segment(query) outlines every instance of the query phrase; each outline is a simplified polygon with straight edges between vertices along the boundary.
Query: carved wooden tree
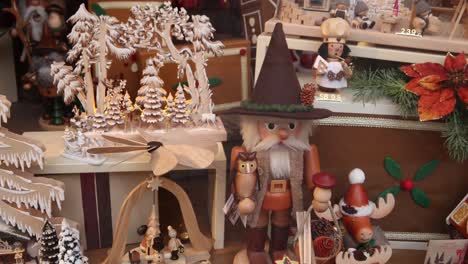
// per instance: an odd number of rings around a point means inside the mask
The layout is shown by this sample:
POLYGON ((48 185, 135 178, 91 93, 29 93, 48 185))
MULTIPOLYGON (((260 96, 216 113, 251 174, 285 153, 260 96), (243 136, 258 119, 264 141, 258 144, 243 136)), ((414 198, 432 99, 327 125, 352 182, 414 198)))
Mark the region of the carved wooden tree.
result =
POLYGON ((211 100, 211 92, 206 74, 206 53, 211 52, 219 56, 222 52, 223 44, 218 41, 212 41, 214 29, 206 16, 191 16, 192 22, 185 9, 180 9, 172 7, 170 2, 166 2, 161 7, 157 7, 149 5, 143 6, 134 6, 131 10, 131 16, 125 25, 123 26, 125 33, 122 38, 136 47, 156 50, 165 57, 178 64, 178 77, 181 78, 185 75, 187 77, 188 85, 186 92, 190 94, 191 98, 190 110, 194 113, 199 115, 203 121, 209 121, 213 119, 213 104, 211 100), (192 48, 184 48, 178 49, 173 42, 173 37, 179 40, 186 40, 192 44, 192 48), (195 72, 189 62, 193 62, 195 66, 195 72), (162 49, 161 43, 164 43, 167 49, 162 49))
POLYGON ((71 66, 67 66, 64 62, 54 62, 51 66, 51 74, 54 78, 53 82, 57 89, 57 94, 63 94, 64 100, 66 104, 70 104, 73 100, 76 95, 77 97, 84 108, 86 109, 86 95, 83 90, 85 90, 83 80, 78 75, 73 72, 73 68, 71 66))
POLYGON ((148 124, 155 124, 163 121, 164 117, 162 109, 164 100, 163 99, 166 94, 165 90, 162 88, 164 84, 163 80, 158 76, 159 72, 159 69, 162 64, 160 58, 155 58, 147 61, 147 65, 143 72, 143 76, 140 82, 142 86, 139 90, 137 100, 138 105, 142 108, 142 113, 141 117, 142 121, 148 124))
POLYGON ((135 50, 131 47, 125 47, 124 44, 119 41, 120 31, 121 29, 119 21, 114 17, 106 16, 100 16, 99 19, 98 26, 96 26, 93 34, 97 40, 93 44, 98 56, 97 60, 98 72, 98 77, 99 81, 96 93, 96 99, 98 111, 101 114, 104 110, 105 106, 104 102, 106 93, 106 87, 105 82, 107 79, 107 69, 111 66, 111 61, 106 57, 110 53, 120 59, 127 59, 135 50))
POLYGON ((110 128, 120 125, 124 123, 124 118, 122 114, 121 108, 121 104, 119 101, 119 97, 120 93, 118 92, 118 88, 115 88, 109 95, 109 101, 106 108, 107 125, 110 128))
POLYGON ((122 107, 127 115, 131 113, 134 109, 133 103, 128 92, 127 90, 123 98, 123 103, 122 107))
POLYGON ((184 89, 179 85, 177 89, 175 100, 175 108, 174 106, 175 111, 174 115, 172 117, 172 122, 180 124, 184 124, 188 122, 190 118, 189 117, 189 112, 188 112, 186 99, 184 93, 184 89))
POLYGON ((59 246, 58 247, 59 240, 55 229, 53 225, 46 219, 44 226, 42 230, 42 234, 40 240, 40 249, 39 254, 41 263, 46 264, 54 264, 58 262, 59 246))
POLYGON ((105 115, 104 114, 96 113, 94 116, 92 125, 93 129, 97 132, 105 132, 107 129, 107 119, 105 115))
MULTIPOLYGON (((52 202, 55 201, 59 209, 61 208, 61 203, 64 199, 64 186, 62 182, 42 177, 35 177, 31 174, 13 169, 7 169, 3 167, 0 170, 0 218, 7 224, 17 228, 22 232, 26 232, 31 236, 41 237, 45 217, 52 217, 52 202)), ((0 127, 0 141, 3 145, 0 149, 0 162, 7 166, 12 165, 23 170, 26 167, 30 167, 32 163, 37 163, 41 168, 43 164, 44 149, 40 143, 16 134, 10 132, 6 129, 0 127)), ((0 115, 5 122, 9 114, 9 108, 11 104, 4 96, 0 96, 0 115)))
POLYGON ((70 34, 67 36, 73 47, 69 51, 67 61, 75 64, 74 72, 77 74, 84 74, 84 79, 86 91, 86 113, 93 116, 95 107, 94 91, 94 87, 91 70, 91 65, 95 56, 95 51, 91 50, 94 44, 93 33, 94 28, 96 27, 99 20, 96 16, 88 12, 83 4, 81 4, 78 10, 74 15, 70 17, 68 21, 74 24, 70 34))
POLYGON ((175 106, 174 99, 171 93, 167 96, 165 112, 166 117, 170 120, 171 120, 175 113, 175 106))

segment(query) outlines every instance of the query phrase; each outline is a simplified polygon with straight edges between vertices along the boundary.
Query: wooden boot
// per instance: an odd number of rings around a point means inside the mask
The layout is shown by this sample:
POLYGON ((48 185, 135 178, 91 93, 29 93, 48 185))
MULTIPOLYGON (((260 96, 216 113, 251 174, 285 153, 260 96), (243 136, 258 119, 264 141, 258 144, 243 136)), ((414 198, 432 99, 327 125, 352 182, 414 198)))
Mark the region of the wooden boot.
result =
POLYGON ((247 256, 251 264, 266 264, 270 263, 268 259, 269 259, 268 255, 266 254, 264 249, 267 236, 267 227, 261 228, 247 228, 247 256))
POLYGON ((270 249, 270 254, 272 258, 273 261, 280 260, 287 254, 287 244, 288 240, 289 228, 288 226, 284 227, 280 227, 273 225, 272 226, 271 230, 270 249))

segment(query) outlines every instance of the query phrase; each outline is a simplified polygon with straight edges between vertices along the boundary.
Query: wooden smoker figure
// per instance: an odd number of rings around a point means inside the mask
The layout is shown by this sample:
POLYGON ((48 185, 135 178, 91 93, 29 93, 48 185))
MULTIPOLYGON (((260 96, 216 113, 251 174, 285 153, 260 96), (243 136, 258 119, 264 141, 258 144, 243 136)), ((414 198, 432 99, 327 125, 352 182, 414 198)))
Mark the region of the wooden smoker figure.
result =
MULTIPOLYGON (((331 115, 331 110, 313 108, 311 104, 306 105, 301 102, 301 88, 292 63, 282 27, 279 22, 275 28, 256 84, 250 100, 243 102, 240 107, 225 111, 224 114, 241 114, 241 131, 243 138, 243 146, 234 147, 231 154, 231 168, 245 169, 246 166, 252 167, 258 180, 250 180, 245 177, 234 177, 233 189, 239 201, 239 212, 247 217, 247 249, 239 252, 233 263, 254 264, 265 264, 276 260, 280 260, 286 255, 289 230, 297 211, 304 211, 303 200, 303 185, 312 191, 314 187, 312 176, 320 171, 317 148, 309 143, 309 138, 311 127, 311 120, 325 118, 331 115), (271 236, 269 245, 270 257, 264 249, 267 238, 268 224, 271 224, 271 236)), ((321 202, 327 204, 331 197, 331 190, 325 188, 314 204, 321 202)), ((231 171, 231 175, 241 175, 231 171)), ((249 174, 249 169, 244 171, 249 174)))

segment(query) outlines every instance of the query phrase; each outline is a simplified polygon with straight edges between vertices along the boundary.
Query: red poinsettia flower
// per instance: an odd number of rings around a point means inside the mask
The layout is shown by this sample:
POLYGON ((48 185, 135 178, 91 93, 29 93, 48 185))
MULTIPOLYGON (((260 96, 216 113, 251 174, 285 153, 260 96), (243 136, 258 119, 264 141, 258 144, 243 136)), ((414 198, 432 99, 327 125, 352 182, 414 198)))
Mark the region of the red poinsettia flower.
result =
POLYGON ((418 103, 418 110, 420 121, 437 120, 453 112, 457 101, 457 96, 464 104, 468 105, 468 70, 467 61, 463 52, 458 55, 454 56, 451 54, 447 54, 444 65, 429 62, 420 64, 415 64, 404 66, 400 68, 407 76, 414 77, 405 87, 408 91, 420 96, 418 103))

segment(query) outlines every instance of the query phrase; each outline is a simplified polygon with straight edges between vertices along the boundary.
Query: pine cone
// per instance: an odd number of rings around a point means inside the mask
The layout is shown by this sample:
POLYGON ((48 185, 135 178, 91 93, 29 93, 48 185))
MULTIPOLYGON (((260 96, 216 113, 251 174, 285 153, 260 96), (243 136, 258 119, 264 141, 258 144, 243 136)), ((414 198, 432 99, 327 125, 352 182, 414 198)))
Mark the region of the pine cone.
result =
POLYGON ((306 106, 312 106, 315 98, 316 89, 316 85, 309 83, 307 85, 306 83, 301 91, 300 98, 302 104, 306 106))
POLYGON ((317 257, 321 257, 323 258, 331 256, 334 252, 335 247, 335 243, 332 238, 324 236, 321 236, 314 240, 313 243, 315 254, 317 257))
POLYGON ((311 230, 312 238, 315 239, 322 236, 331 237, 333 237, 335 233, 335 230, 332 224, 328 221, 324 219, 319 219, 321 220, 312 221, 311 224, 311 230))

